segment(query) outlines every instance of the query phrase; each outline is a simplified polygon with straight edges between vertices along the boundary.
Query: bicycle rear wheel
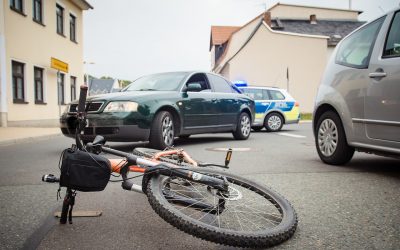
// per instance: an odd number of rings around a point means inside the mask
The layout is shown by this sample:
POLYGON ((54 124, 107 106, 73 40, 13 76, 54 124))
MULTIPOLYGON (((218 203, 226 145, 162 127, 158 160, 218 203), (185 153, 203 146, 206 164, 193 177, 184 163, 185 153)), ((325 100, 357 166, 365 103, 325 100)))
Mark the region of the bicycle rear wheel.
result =
POLYGON ((169 223, 179 229, 196 237, 211 241, 216 243, 238 247, 249 247, 258 248, 274 246, 290 238, 295 232, 297 225, 297 215, 289 202, 275 191, 235 175, 202 168, 192 168, 198 173, 219 177, 225 176, 229 183, 229 194, 222 194, 206 185, 179 178, 159 175, 152 176, 147 187, 147 195, 150 204, 157 214, 169 223), (187 202, 182 202, 183 198, 187 202))

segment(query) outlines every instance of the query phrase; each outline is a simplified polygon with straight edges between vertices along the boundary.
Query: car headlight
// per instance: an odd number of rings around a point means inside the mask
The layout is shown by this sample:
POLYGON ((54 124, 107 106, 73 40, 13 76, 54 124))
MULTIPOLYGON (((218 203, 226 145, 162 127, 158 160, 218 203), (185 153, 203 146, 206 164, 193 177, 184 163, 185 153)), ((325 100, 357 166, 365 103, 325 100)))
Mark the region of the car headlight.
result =
POLYGON ((125 101, 117 101, 113 102, 110 102, 105 108, 103 112, 133 112, 137 111, 138 105, 139 104, 135 102, 125 101))

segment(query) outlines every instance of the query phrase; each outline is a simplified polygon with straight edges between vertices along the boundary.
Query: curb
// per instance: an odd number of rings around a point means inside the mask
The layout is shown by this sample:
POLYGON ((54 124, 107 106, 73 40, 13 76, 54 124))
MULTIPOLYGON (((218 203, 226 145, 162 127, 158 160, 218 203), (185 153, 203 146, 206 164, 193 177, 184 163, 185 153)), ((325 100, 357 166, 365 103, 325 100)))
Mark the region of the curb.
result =
POLYGON ((62 136, 62 133, 59 133, 55 134, 47 135, 28 137, 24 138, 20 138, 7 140, 0 141, 0 146, 4 146, 16 144, 29 142, 33 142, 43 140, 49 139, 62 136))

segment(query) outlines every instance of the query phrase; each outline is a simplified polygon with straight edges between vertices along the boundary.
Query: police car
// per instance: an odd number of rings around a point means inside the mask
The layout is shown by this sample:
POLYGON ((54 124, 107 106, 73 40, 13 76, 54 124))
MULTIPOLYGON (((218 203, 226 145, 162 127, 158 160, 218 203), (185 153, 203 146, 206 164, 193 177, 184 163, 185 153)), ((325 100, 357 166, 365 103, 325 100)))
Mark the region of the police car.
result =
POLYGON ((282 126, 285 124, 289 124, 298 123, 300 119, 299 105, 291 95, 286 90, 272 87, 259 87, 247 86, 247 84, 239 83, 234 84, 245 94, 249 96, 255 100, 256 108, 256 113, 255 120, 252 127, 255 131, 260 131, 264 126, 267 131, 273 132, 281 130, 282 126))

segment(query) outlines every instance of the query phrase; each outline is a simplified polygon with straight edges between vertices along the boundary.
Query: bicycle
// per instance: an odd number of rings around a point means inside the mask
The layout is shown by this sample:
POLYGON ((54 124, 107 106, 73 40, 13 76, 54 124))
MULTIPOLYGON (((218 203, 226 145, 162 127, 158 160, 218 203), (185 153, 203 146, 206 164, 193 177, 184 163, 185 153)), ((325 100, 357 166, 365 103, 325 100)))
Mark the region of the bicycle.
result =
POLYGON ((119 173, 122 178, 122 189, 144 193, 154 211, 167 222, 179 229, 198 238, 229 246, 257 248, 270 247, 284 242, 294 234, 298 222, 296 213, 291 204, 282 196, 271 189, 235 175, 210 168, 228 168, 229 163, 232 152, 229 150, 224 165, 202 163, 194 160, 182 149, 171 149, 164 151, 142 148, 135 149, 132 154, 116 150, 105 146, 105 139, 101 136, 97 136, 93 142, 84 145, 80 139, 80 135, 86 123, 86 115, 85 108, 87 87, 81 85, 77 116, 76 145, 67 150, 62 157, 61 174, 60 178, 50 175, 43 175, 42 180, 48 182, 62 182, 67 189, 63 204, 60 223, 65 224, 69 214, 69 222, 72 223, 72 209, 75 202, 76 191, 102 191, 110 178, 106 176, 108 172, 119 173), (81 181, 79 185, 70 182, 66 184, 66 178, 72 178, 74 169, 81 169, 87 172, 79 172, 76 182, 81 181), (131 179, 139 176, 128 177, 129 172, 140 173, 142 177, 142 185, 134 184, 131 179), (87 171, 95 171, 96 167, 104 169, 106 174, 94 173, 101 177, 93 178, 93 174, 88 174, 87 171), (71 154, 72 149, 75 158, 68 158, 74 160, 80 164, 71 165, 67 162, 65 154, 71 154), (99 154, 103 152, 122 157, 122 159, 106 159, 99 154), (97 185, 80 187, 87 184, 78 178, 86 180, 97 185), (91 160, 89 168, 82 166, 91 160))

